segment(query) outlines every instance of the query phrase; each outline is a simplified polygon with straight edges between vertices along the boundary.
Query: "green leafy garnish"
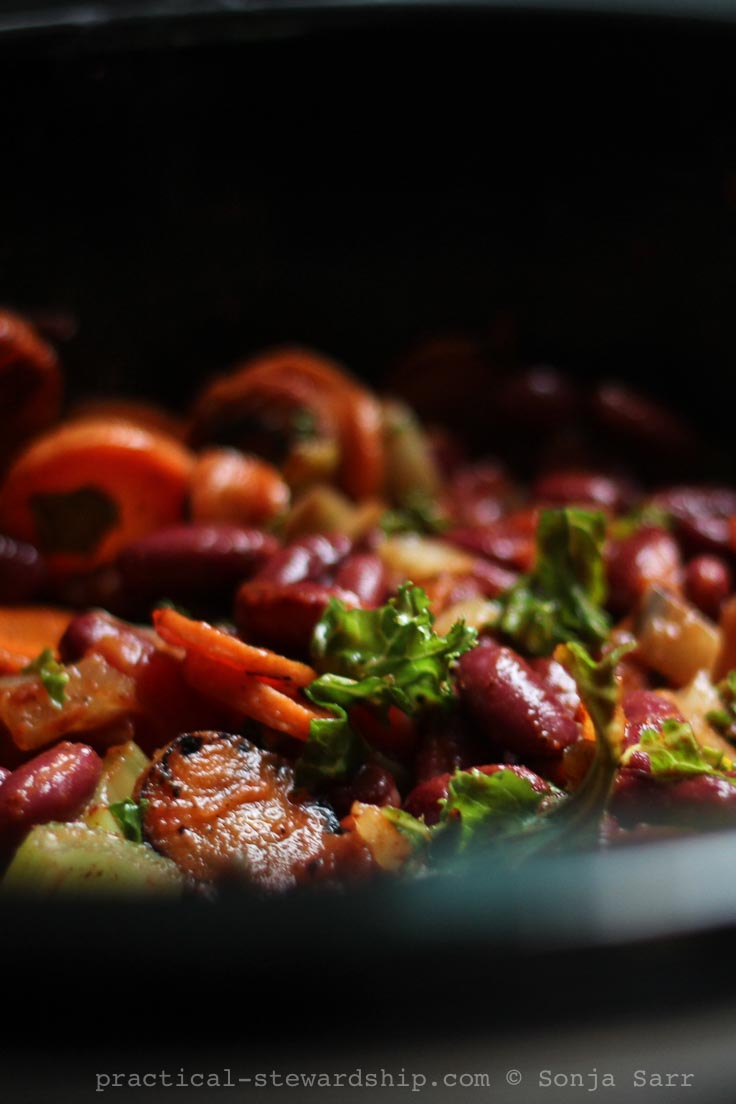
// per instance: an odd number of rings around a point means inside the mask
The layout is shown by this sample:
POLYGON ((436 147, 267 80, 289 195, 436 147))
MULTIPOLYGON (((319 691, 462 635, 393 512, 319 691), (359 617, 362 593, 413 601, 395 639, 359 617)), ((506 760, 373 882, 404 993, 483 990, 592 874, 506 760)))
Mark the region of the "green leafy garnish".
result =
POLYGON ((660 730, 646 727, 641 731, 638 744, 628 748, 623 757, 622 765, 627 766, 636 753, 643 752, 648 756, 651 773, 661 778, 675 780, 679 777, 708 774, 726 778, 731 784, 736 784, 736 780, 729 778, 724 772, 732 769, 733 764, 720 750, 703 746, 698 741, 690 724, 673 718, 663 720, 660 730))
POLYGON ((294 437, 305 440, 310 439, 315 437, 317 433, 317 422, 314 414, 308 407, 299 407, 294 410, 291 416, 290 423, 291 432, 294 437))
MULTIPOLYGON (((538 820, 538 808, 547 795, 536 790, 527 778, 521 777, 512 770, 502 769, 490 775, 475 768, 456 771, 450 781, 447 798, 442 809, 438 830, 457 828, 457 850, 462 851, 472 844, 519 833, 538 820)), ((550 786, 550 794, 557 798, 563 797, 560 791, 550 786)))
POLYGON ((393 824, 410 843, 415 854, 422 852, 426 849, 432 838, 432 830, 421 820, 404 810, 390 806, 383 806, 380 813, 393 824))
POLYGON ((722 708, 710 711, 706 715, 706 720, 723 735, 729 739, 736 740, 736 669, 730 671, 727 675, 719 684, 717 689, 722 703, 722 708))
POLYGON ((66 688, 70 676, 61 663, 57 661, 51 648, 46 648, 22 670, 22 674, 38 674, 54 706, 61 709, 66 701, 66 688))
POLYGON ((439 509, 436 499, 416 489, 406 495, 399 506, 384 513, 379 522, 380 527, 387 536, 401 533, 414 532, 427 535, 440 533, 447 529, 450 523, 448 518, 439 509))
POLYGON ((604 514, 570 507, 542 511, 538 524, 536 566, 531 573, 523 577, 501 597, 502 611, 498 625, 502 632, 528 655, 549 656, 558 644, 576 641, 596 649, 605 641, 610 630, 610 619, 603 607, 606 595, 603 549, 606 528, 604 514))
POLYGON ((673 528, 673 520, 670 512, 655 503, 645 503, 629 513, 615 518, 611 523, 609 529, 610 534, 614 539, 623 540, 637 532, 641 528, 647 526, 656 527, 669 530, 673 528))
POLYGON ((142 798, 139 804, 130 799, 126 799, 110 805, 109 810, 117 821, 126 839, 136 843, 143 843, 143 826, 142 822, 148 803, 147 798, 142 798))
POLYGON ((595 847, 598 842, 601 824, 621 761, 624 731, 624 718, 620 703, 620 692, 615 673, 619 661, 632 645, 624 645, 607 654, 598 662, 593 660, 582 645, 574 642, 560 649, 555 656, 575 679, 579 695, 593 722, 596 740, 593 762, 583 782, 571 796, 559 800, 547 809, 543 808, 526 823, 519 817, 519 831, 513 835, 506 833, 503 838, 503 855, 516 864, 534 854, 595 847))
POLYGON ((359 704, 369 706, 385 718, 392 705, 411 717, 426 707, 446 703, 454 698, 450 672, 455 660, 475 645, 478 633, 459 620, 444 637, 434 632, 428 597, 422 589, 406 582, 386 605, 376 610, 348 609, 340 599, 332 598, 314 631, 311 650, 314 661, 323 674, 306 688, 305 694, 316 704, 331 711, 334 717, 311 721, 309 738, 297 767, 298 785, 310 785, 321 779, 336 779, 350 773, 365 757, 364 741, 349 726, 348 709, 359 704))
POLYGON ((456 622, 445 637, 434 632, 429 600, 423 589, 408 582, 400 587, 396 596, 378 610, 348 609, 341 600, 332 598, 315 628, 312 640, 312 656, 319 669, 328 672, 311 684, 307 691, 312 700, 327 704, 330 692, 338 705, 355 704, 359 699, 385 712, 392 705, 411 716, 429 704, 438 704, 454 697, 449 672, 454 661, 474 646, 478 632, 461 621, 456 622))

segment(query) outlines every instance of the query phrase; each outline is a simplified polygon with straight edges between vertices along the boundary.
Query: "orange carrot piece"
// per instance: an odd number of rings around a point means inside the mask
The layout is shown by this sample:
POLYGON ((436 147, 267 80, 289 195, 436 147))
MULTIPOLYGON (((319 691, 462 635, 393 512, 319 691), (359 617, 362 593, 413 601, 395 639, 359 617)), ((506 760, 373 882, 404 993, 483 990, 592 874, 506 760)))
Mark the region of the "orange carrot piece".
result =
POLYGON ((203 451, 198 457, 192 474, 190 498, 192 521, 206 523, 230 523, 246 525, 261 525, 288 509, 291 489, 274 466, 259 458, 226 448, 214 448, 203 451))
POLYGON ((344 489, 355 498, 369 497, 380 493, 384 480, 384 453, 382 421, 380 407, 375 397, 335 362, 324 356, 298 347, 283 347, 270 350, 241 364, 235 371, 211 383, 200 396, 194 411, 195 441, 197 437, 196 429, 216 423, 219 411, 230 409, 244 410, 254 398, 261 404, 266 394, 272 404, 278 400, 306 406, 315 414, 317 423, 339 438, 341 456, 339 480, 344 489))
POLYGON ((74 612, 54 607, 38 606, 19 606, 15 607, 0 607, 0 674, 17 673, 47 648, 57 651, 59 641, 73 616, 74 612))
POLYGON ((248 644, 204 622, 191 619, 170 608, 154 610, 153 619, 157 633, 167 642, 184 648, 188 655, 198 655, 215 663, 234 669, 240 674, 260 678, 285 680, 297 687, 307 686, 318 677, 316 671, 309 666, 264 648, 248 644))
POLYGON ((257 722, 303 741, 308 739, 311 720, 331 716, 306 701, 293 698, 257 678, 223 665, 209 656, 194 651, 187 653, 184 663, 185 677, 194 688, 213 697, 257 722))
POLYGON ((0 492, 0 530, 36 545, 44 553, 49 569, 56 578, 86 572, 112 560, 123 545, 151 531, 179 521, 183 515, 194 456, 175 439, 119 419, 81 421, 63 425, 38 438, 19 455, 11 467, 0 492))
POLYGON ((65 419, 67 423, 73 422, 78 423, 83 421, 118 420, 134 424, 157 433, 163 433, 178 440, 184 440, 187 430, 185 419, 151 402, 122 396, 102 398, 98 397, 78 402, 67 414, 65 419))

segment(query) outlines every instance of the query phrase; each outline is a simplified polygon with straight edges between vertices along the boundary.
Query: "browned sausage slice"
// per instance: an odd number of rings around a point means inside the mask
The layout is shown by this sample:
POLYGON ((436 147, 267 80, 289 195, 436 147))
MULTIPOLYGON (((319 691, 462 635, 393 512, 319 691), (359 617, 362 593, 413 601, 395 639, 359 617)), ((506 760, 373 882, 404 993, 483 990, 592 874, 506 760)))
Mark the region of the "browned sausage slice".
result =
POLYGON ((144 837, 155 849, 175 861, 181 869, 195 879, 209 881, 225 875, 237 875, 265 890, 282 890, 309 878, 309 866, 323 866, 325 847, 336 826, 328 810, 315 804, 301 803, 293 797, 293 770, 283 758, 258 748, 242 736, 206 731, 182 735, 160 751, 139 784, 138 796, 148 801, 143 817, 144 837))

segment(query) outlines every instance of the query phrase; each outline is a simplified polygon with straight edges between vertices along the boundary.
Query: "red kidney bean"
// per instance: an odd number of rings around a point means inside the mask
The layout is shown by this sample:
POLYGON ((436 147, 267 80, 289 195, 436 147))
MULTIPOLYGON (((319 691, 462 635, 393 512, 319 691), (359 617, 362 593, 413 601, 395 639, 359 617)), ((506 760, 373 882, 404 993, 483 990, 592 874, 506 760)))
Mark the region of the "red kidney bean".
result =
POLYGON ((453 528, 445 535, 447 540, 469 551, 522 572, 529 571, 534 564, 538 514, 537 510, 524 510, 500 519, 491 525, 453 528))
POLYGON ((92 572, 76 577, 53 580, 53 597, 63 605, 78 609, 86 609, 92 607, 100 607, 119 615, 124 615, 135 611, 135 602, 131 611, 131 596, 126 594, 121 574, 117 567, 113 564, 103 566, 92 572))
POLYGON ((360 601, 357 595, 333 586, 307 581, 291 584, 281 584, 259 579, 244 583, 237 592, 235 606, 235 621, 239 632, 246 641, 289 653, 289 648, 303 654, 307 651, 313 630, 331 596, 342 599, 349 608, 360 607, 360 601))
POLYGON ((731 550, 731 523, 729 518, 707 517, 696 517, 684 518, 679 521, 677 528, 678 535, 682 544, 685 549, 694 553, 702 551, 720 554, 728 554, 731 550))
MULTIPOLYGON (((480 735, 470 726, 467 719, 455 710, 448 716, 437 715, 435 711, 429 711, 419 722, 421 728, 420 743, 415 757, 414 776, 418 783, 457 769, 467 768, 482 762, 489 757, 488 738, 480 735)), ((503 757, 503 749, 494 747, 494 756, 503 757)))
POLYGON ((472 465, 465 466, 451 478, 443 499, 447 513, 462 526, 473 526, 490 524, 496 521, 505 513, 512 489, 505 471, 500 465, 488 462, 483 462, 472 465))
POLYGON ((0 766, 0 789, 6 780, 11 775, 11 771, 8 769, 0 766))
POLYGON ((392 772, 377 764, 365 763, 357 772, 354 778, 348 783, 339 785, 332 788, 329 795, 331 804, 339 818, 347 816, 354 801, 381 806, 401 807, 401 799, 392 772))
POLYGON ((608 604, 615 613, 626 613, 636 604, 647 589, 655 583, 669 589, 679 589, 682 575, 681 557, 677 543, 671 534, 665 530, 654 526, 644 526, 624 539, 610 541, 606 549, 606 563, 609 592, 608 604))
POLYGON ((695 443, 690 427, 678 416, 658 403, 630 388, 616 384, 604 384, 597 388, 593 396, 592 407, 594 417, 608 429, 632 442, 644 445, 649 453, 665 452, 668 456, 677 453, 690 453, 695 443))
POLYGON ((529 661, 529 665, 541 679, 547 691, 553 695, 563 709, 571 715, 575 716, 580 705, 580 700, 575 680, 565 668, 558 662, 551 658, 537 658, 529 661))
POLYGON ((457 681, 459 696, 471 713, 493 738, 515 753, 543 758, 559 755, 565 747, 579 738, 579 728, 574 718, 545 686, 537 673, 514 651, 485 638, 472 650, 460 658, 457 671, 457 681))
POLYGON ((120 620, 101 610, 92 610, 74 617, 70 622, 59 642, 59 654, 63 663, 76 663, 91 651, 102 650, 106 658, 113 662, 117 651, 123 662, 113 663, 118 667, 133 668, 144 656, 151 656, 156 649, 154 641, 142 631, 134 626, 120 620), (101 647, 103 641, 114 642, 117 648, 101 647))
POLYGON ((721 606, 733 589, 733 578, 731 570, 723 560, 716 556, 704 554, 693 559, 687 566, 685 574, 685 591, 688 598, 707 616, 718 621, 721 606))
POLYGON ((388 584, 385 567, 380 557, 374 553, 361 553, 348 556, 339 566, 334 579, 335 586, 357 595, 365 608, 382 606, 388 596, 388 584))
MULTIPOLYGON (((518 578, 518 573, 510 570, 492 561, 478 558, 473 565, 470 577, 477 586, 478 593, 487 598, 494 598, 513 586, 518 578)), ((454 597, 454 601, 461 600, 454 597)))
POLYGON ((65 821, 75 819, 94 792, 102 770, 102 761, 95 751, 87 745, 63 741, 15 769, 0 787, 0 838, 7 844, 14 844, 34 825, 56 820, 65 821))
POLYGON ((733 488, 714 485, 691 485, 685 484, 668 488, 655 494, 651 500, 653 504, 668 512, 676 521, 678 534, 686 548, 695 553, 703 551, 726 552, 730 549, 730 518, 736 514, 736 492, 733 488))
POLYGON ((610 804, 610 811, 624 828, 642 823, 690 826, 700 829, 726 827, 736 824, 736 787, 726 779, 711 775, 694 776, 675 781, 663 781, 640 769, 623 768, 619 773, 610 804))
POLYGON ((39 551, 33 546, 27 543, 15 540, 7 536, 0 536, 0 603, 23 603, 32 598, 43 586, 46 580, 46 567, 39 551))
POLYGON ((574 416, 579 404, 579 394, 570 379, 555 369, 544 365, 529 368, 504 381, 497 389, 493 404, 504 421, 508 420, 514 423, 543 430, 552 429, 561 422, 568 421, 574 416))
MULTIPOLYGON (((446 773, 420 783, 408 795, 404 803, 404 809, 417 818, 423 817, 426 824, 433 825, 439 821, 442 807, 439 802, 448 797, 449 786, 453 773, 446 773)), ((474 768, 487 775, 492 775, 502 770, 508 770, 529 782, 537 793, 547 794, 551 791, 548 783, 532 771, 523 766, 517 765, 494 764, 481 766, 474 768)))
POLYGON ((425 431, 431 453, 438 470, 443 478, 451 479, 465 462, 467 454, 462 440, 455 434, 445 428, 433 427, 425 431))
POLYGON ((412 758, 416 750, 419 734, 416 721, 394 706, 389 707, 387 716, 383 717, 375 711, 364 706, 358 705, 351 708, 349 712, 350 724, 372 748, 395 762, 406 763, 412 758))
POLYGON ((340 534, 318 534, 308 536, 293 542, 271 555, 268 561, 253 577, 260 582, 287 585, 300 582, 325 582, 329 569, 335 568, 350 553, 352 545, 349 538, 340 534))
POLYGON ((534 499, 553 506, 577 505, 601 508, 615 513, 626 509, 636 500, 636 488, 627 480, 591 471, 576 469, 567 469, 542 474, 534 484, 533 493, 534 499))
POLYGON ((644 728, 654 728, 660 731, 662 722, 667 719, 685 720, 677 706, 670 700, 655 691, 642 689, 632 691, 624 695, 622 705, 625 717, 625 745, 629 747, 639 743, 641 732, 644 728))
POLYGON ((118 558, 118 566, 125 586, 138 594, 152 597, 183 597, 210 593, 212 589, 225 590, 246 578, 254 575, 277 550, 279 544, 274 537, 257 529, 226 525, 192 525, 175 526, 159 530, 135 541, 122 550, 118 558))

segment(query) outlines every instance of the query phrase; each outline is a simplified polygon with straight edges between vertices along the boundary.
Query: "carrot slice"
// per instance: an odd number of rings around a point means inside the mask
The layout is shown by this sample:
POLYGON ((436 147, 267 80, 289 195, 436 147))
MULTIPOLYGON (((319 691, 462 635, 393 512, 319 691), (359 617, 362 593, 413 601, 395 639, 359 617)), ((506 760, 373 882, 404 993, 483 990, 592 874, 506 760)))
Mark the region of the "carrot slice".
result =
POLYGON ((184 440, 187 430, 185 419, 151 402, 121 396, 114 397, 86 399, 75 404, 66 416, 66 421, 78 423, 84 421, 117 420, 125 421, 155 432, 161 432, 178 440, 184 440))
POLYGON ((248 644, 204 622, 191 619, 170 608, 154 610, 153 619, 157 633, 167 642, 184 648, 188 655, 197 655, 236 670, 239 674, 259 678, 286 680, 298 688, 306 686, 317 678, 317 672, 306 664, 296 661, 267 649, 248 644))
POLYGON ((232 449, 214 448, 203 451, 198 457, 192 475, 190 498, 192 521, 205 523, 220 522, 247 525, 262 525, 287 509, 290 497, 289 487, 274 466, 255 456, 247 455, 232 449))
POLYGON ((21 453, 11 466, 0 494, 0 530, 38 546, 44 553, 51 573, 57 577, 89 571, 112 560, 122 546, 151 531, 182 519, 193 461, 192 454, 173 438, 118 419, 66 423, 42 436, 21 453))
POLYGON ((193 651, 187 653, 184 663, 184 675, 194 688, 220 701, 255 721, 303 741, 308 740, 311 720, 331 716, 308 702, 291 697, 259 679, 227 666, 199 652, 193 651))
POLYGON ((16 607, 0 607, 0 673, 5 674, 18 672, 47 648, 57 651, 59 641, 73 616, 74 612, 54 607, 36 606, 20 606, 16 607))
POLYGON ((302 404, 315 413, 317 422, 329 437, 331 430, 339 439, 341 455, 339 480, 344 489, 356 499, 378 494, 384 482, 384 453, 382 418, 379 404, 372 394, 353 379, 335 362, 324 356, 296 347, 285 347, 272 350, 245 362, 232 373, 213 382, 201 395, 194 410, 195 440, 208 440, 208 431, 216 425, 222 414, 234 410, 242 412, 252 403, 255 409, 267 399, 302 404))

